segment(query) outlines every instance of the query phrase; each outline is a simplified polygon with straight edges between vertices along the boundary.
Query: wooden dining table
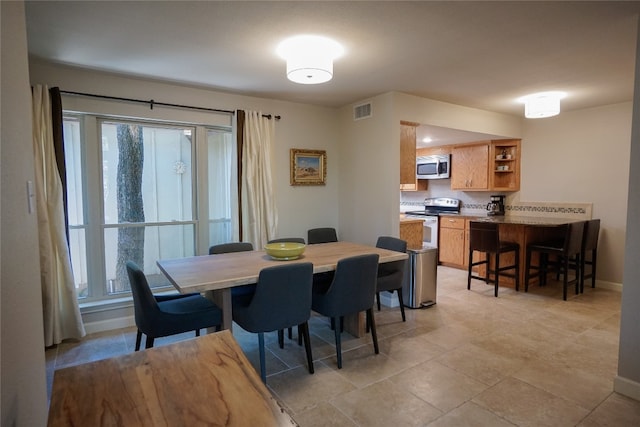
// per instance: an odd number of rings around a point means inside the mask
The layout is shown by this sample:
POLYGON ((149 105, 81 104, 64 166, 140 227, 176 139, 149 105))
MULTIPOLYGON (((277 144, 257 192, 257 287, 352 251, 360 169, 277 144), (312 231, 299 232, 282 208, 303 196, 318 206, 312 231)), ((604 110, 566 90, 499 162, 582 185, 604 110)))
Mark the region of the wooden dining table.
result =
MULTIPOLYGON (((289 263, 312 262, 314 274, 335 270, 339 260, 348 257, 374 253, 379 255, 379 262, 383 263, 407 259, 408 254, 346 241, 307 245, 302 256, 298 259, 285 261, 273 259, 263 250, 238 252, 173 259, 157 260, 157 266, 180 293, 200 292, 208 294, 223 310, 223 329, 232 329, 232 320, 231 287, 257 283, 260 271, 265 268, 289 263)), ((345 318, 345 330, 356 336, 362 336, 364 332, 364 323, 362 314, 349 319, 345 318)))
POLYGON ((298 425, 268 390, 229 331, 223 331, 129 354, 56 370, 54 375, 48 421, 48 427, 77 426, 150 426, 294 426, 298 425))

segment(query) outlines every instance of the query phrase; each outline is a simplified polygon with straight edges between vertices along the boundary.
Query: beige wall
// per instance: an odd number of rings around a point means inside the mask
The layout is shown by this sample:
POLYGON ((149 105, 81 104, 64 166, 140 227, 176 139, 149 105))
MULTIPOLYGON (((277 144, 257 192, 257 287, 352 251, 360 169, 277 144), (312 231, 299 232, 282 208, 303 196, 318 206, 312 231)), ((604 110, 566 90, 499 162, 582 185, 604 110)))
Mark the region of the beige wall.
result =
POLYGON ((31 117, 31 98, 28 78, 27 45, 23 2, 4 2, 0 3, 1 25, 1 168, 1 240, 0 321, 1 332, 0 353, 0 385, 1 391, 0 426, 45 426, 47 418, 47 405, 44 344, 36 214, 28 212, 27 191, 27 180, 34 181, 31 117))
POLYGON ((598 251, 598 279, 607 282, 622 284, 629 172, 629 158, 631 135, 632 102, 576 111, 564 112, 553 118, 524 121, 522 150, 521 189, 519 196, 521 202, 560 202, 593 203, 592 217, 601 219, 601 232, 598 251))

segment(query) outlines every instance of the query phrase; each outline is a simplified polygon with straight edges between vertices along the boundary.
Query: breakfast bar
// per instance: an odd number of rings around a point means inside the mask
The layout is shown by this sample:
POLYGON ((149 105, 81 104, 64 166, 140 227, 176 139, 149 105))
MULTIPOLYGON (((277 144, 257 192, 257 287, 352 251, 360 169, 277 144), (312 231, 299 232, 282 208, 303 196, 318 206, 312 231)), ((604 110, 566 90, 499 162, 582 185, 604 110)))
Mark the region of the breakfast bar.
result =
MULTIPOLYGON (((500 240, 505 241, 518 243, 520 246, 520 253, 519 257, 520 271, 519 277, 522 289, 523 288, 525 275, 526 249, 528 244, 557 239, 561 239, 565 236, 561 235, 562 226, 580 220, 567 218, 556 218, 513 216, 508 215, 506 216, 489 216, 470 219, 472 221, 481 221, 499 223, 500 240)), ((514 280, 509 277, 500 277, 500 286, 514 287, 514 280)), ((510 262, 509 256, 514 257, 510 254, 505 254, 505 264, 510 262)))

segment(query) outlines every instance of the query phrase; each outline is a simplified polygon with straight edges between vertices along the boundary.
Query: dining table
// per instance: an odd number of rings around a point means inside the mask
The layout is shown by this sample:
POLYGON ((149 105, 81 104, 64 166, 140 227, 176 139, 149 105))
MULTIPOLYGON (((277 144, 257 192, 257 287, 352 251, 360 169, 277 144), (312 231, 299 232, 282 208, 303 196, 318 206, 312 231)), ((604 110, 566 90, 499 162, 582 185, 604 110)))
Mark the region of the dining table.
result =
MULTIPOLYGON (((335 242, 306 245, 304 253, 298 259, 288 260, 274 259, 263 250, 249 251, 158 260, 158 267, 176 289, 181 293, 203 293, 214 301, 223 311, 223 329, 232 329, 232 315, 231 288, 256 283, 262 269, 286 263, 312 262, 314 274, 335 271, 338 261, 344 258, 366 254, 378 254, 380 264, 409 258, 407 254, 363 244, 345 241, 335 242)), ((360 315, 345 317, 344 329, 355 336, 364 336, 365 323, 364 316, 360 315)))
POLYGON ((222 331, 145 350, 56 370, 54 375, 47 427, 78 426, 249 426, 298 426, 285 408, 270 392, 255 371, 230 331, 222 331))

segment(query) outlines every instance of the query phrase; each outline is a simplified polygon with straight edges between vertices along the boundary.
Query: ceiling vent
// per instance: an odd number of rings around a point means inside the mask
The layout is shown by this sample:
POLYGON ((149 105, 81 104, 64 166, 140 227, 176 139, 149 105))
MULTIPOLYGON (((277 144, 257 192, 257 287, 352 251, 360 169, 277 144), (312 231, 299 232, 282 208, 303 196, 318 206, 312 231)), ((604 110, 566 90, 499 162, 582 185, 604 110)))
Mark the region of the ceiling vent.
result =
POLYGON ((372 104, 369 102, 365 103, 354 106, 353 113, 354 111, 354 121, 369 118, 372 116, 372 104))

